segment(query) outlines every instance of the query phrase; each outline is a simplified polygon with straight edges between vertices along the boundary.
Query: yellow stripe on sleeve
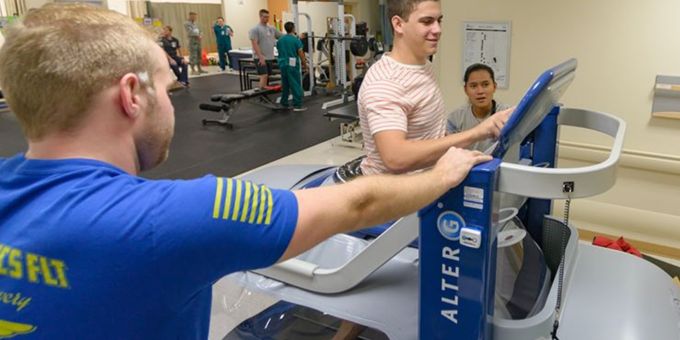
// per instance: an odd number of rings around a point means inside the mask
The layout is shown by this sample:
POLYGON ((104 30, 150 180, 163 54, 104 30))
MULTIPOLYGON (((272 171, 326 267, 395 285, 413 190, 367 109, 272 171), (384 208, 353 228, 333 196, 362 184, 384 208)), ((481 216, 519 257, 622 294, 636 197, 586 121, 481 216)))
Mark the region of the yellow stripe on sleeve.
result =
POLYGON ((242 181, 238 180, 236 180, 236 193, 234 201, 234 208, 231 220, 235 221, 239 218, 238 217, 240 211, 241 197, 242 185, 242 181))
POLYGON ((249 181, 245 183, 245 193, 244 204, 241 215, 240 222, 245 222, 246 220, 248 211, 250 206, 251 192, 251 181, 250 183, 249 181))
POLYGON ((260 192, 259 205, 259 213, 257 217, 257 224, 261 224, 263 221, 265 213, 265 207, 267 200, 267 192, 268 188, 264 186, 263 186, 260 192))
POLYGON ((219 216, 219 212, 221 204, 222 196, 223 180, 220 176, 216 178, 217 182, 215 196, 213 211, 213 218, 218 220, 219 216))
POLYGON ((227 187, 225 200, 224 209, 222 217, 222 219, 228 219, 231 207, 232 196, 233 186, 233 180, 231 179, 227 179, 227 187))
POLYGON ((259 190, 260 188, 255 184, 253 184, 252 209, 251 207, 251 209, 250 216, 248 222, 250 224, 254 223, 256 214, 258 209, 259 195, 259 190))
POLYGON ((267 212, 265 221, 265 225, 267 225, 271 224, 271 219, 273 207, 273 200, 271 191, 267 187, 267 212))

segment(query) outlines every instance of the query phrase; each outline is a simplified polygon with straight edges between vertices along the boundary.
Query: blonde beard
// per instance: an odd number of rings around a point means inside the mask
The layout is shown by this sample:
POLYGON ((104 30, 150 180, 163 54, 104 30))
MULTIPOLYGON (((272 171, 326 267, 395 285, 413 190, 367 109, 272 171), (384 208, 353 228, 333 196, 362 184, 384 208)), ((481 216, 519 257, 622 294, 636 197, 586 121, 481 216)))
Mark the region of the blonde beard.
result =
POLYGON ((149 109, 143 114, 147 115, 145 125, 143 129, 144 133, 136 142, 137 156, 140 171, 144 171, 149 170, 163 163, 169 157, 169 148, 173 135, 173 126, 161 126, 158 121, 156 112, 157 100, 154 94, 149 96, 149 109))

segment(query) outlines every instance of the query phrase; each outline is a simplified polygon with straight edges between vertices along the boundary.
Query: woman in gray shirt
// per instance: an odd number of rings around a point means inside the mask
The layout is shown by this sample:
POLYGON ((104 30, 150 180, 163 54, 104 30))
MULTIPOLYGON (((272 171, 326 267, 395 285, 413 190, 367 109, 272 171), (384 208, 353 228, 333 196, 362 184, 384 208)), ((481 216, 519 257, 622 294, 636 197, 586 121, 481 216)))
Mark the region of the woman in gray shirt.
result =
MULTIPOLYGON (((469 99, 468 104, 462 106, 448 115, 447 130, 448 134, 464 131, 472 128, 494 113, 508 109, 511 106, 495 101, 493 97, 497 86, 492 68, 486 65, 477 63, 470 66, 466 69, 464 76, 464 90, 469 99)), ((469 146, 469 149, 483 151, 492 146, 495 140, 490 139, 486 139, 477 142, 469 146)))

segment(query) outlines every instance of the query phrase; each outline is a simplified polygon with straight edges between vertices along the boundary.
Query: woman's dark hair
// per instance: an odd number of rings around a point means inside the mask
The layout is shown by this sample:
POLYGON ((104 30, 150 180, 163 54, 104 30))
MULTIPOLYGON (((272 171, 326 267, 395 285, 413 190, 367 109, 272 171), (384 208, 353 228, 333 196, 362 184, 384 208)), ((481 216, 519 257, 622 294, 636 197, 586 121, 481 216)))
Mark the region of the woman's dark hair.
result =
POLYGON ((487 71, 490 75, 494 83, 496 82, 495 79, 495 75, 493 69, 487 65, 480 63, 477 63, 470 65, 466 70, 464 74, 464 83, 467 84, 470 74, 473 72, 481 70, 487 71))

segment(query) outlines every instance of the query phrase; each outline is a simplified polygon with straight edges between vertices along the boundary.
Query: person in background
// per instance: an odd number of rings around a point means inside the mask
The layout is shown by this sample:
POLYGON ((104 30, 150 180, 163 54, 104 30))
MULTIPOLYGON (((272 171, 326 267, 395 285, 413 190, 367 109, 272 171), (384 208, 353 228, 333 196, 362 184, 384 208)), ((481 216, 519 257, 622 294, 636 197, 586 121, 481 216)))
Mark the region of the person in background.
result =
POLYGON ((232 44, 231 39, 233 37, 234 33, 233 29, 228 25, 225 24, 224 18, 220 16, 217 19, 215 24, 213 28, 216 38, 218 52, 219 62, 220 69, 223 71, 227 70, 232 71, 230 63, 229 52, 232 48, 232 44))
POLYGON ((275 59, 274 54, 274 48, 277 39, 284 35, 283 34, 268 24, 269 18, 269 11, 265 9, 261 9, 259 12, 259 23, 249 31, 249 38, 251 42, 257 68, 257 72, 260 78, 259 87, 264 89, 268 84, 268 78, 272 71, 273 63, 275 59))
POLYGON ((163 31, 159 43, 165 52, 170 66, 179 83, 186 87, 189 87, 188 76, 188 66, 185 60, 181 55, 180 45, 179 40, 172 35, 173 29, 170 25, 163 27, 163 31))
MULTIPOLYGON (((494 96, 497 86, 493 69, 487 65, 479 63, 468 66, 464 74, 464 91, 468 98, 468 103, 449 114, 447 124, 447 133, 457 133, 474 128, 497 112, 507 110, 511 106, 495 101, 494 96)), ((494 141, 490 139, 476 141, 467 147, 474 150, 485 151, 493 145, 494 141)))
POLYGON ((295 26, 293 22, 286 22, 284 27, 287 34, 279 39, 276 45, 278 52, 278 64, 281 71, 282 89, 281 102, 281 106, 288 107, 289 93, 292 93, 293 99, 293 111, 304 111, 308 109, 302 106, 303 90, 301 80, 301 67, 306 70, 307 66, 306 58, 302 49, 303 45, 301 40, 296 36, 295 26))
POLYGON ((202 49, 201 45, 202 35, 199 27, 196 21, 197 19, 197 13, 193 12, 189 12, 189 19, 185 22, 184 27, 189 40, 189 47, 188 45, 189 52, 191 71, 193 75, 208 73, 202 69, 201 64, 201 57, 202 49))

